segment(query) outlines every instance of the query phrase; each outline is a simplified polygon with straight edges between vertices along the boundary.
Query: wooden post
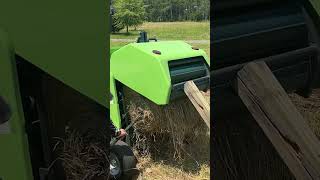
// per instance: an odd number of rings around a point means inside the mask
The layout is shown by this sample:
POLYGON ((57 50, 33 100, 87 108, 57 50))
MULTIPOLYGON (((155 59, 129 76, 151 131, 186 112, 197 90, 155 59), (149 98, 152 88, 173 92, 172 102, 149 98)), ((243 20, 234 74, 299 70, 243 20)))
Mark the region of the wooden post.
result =
POLYGON ((210 130, 210 106, 200 91, 194 83, 193 81, 189 81, 185 83, 184 88, 185 93, 201 116, 204 121, 210 130))
POLYGON ((289 98, 285 91, 267 66, 263 61, 258 63, 248 63, 243 69, 238 72, 236 82, 236 91, 259 125, 262 129, 288 167, 297 180, 320 179, 320 145, 319 141, 315 135, 289 98))

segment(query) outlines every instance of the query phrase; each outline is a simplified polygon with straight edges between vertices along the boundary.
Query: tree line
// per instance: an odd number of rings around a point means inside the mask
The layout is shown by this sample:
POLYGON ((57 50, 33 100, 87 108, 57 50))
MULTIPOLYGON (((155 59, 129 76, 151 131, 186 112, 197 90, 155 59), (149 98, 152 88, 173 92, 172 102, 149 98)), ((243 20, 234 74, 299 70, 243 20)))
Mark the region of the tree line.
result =
POLYGON ((210 0, 143 0, 145 7, 146 13, 145 20, 148 21, 158 22, 179 21, 198 21, 209 20, 210 16, 210 0))
POLYGON ((145 21, 154 22, 161 22, 184 21, 200 21, 209 20, 210 16, 210 0, 112 0, 111 3, 112 30, 112 31, 117 32, 126 27, 127 33, 129 27, 132 26, 136 27, 141 24, 145 21))

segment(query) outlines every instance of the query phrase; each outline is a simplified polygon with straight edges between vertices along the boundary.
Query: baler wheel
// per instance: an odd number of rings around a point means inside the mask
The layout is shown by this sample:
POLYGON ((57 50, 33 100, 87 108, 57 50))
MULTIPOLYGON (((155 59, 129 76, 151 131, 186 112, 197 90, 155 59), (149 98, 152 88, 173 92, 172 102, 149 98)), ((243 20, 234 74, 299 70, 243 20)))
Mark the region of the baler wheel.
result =
POLYGON ((111 178, 116 180, 119 179, 130 179, 135 176, 138 172, 137 168, 136 167, 137 161, 136 157, 135 157, 131 147, 126 143, 122 141, 118 141, 116 144, 110 147, 110 174, 111 178))

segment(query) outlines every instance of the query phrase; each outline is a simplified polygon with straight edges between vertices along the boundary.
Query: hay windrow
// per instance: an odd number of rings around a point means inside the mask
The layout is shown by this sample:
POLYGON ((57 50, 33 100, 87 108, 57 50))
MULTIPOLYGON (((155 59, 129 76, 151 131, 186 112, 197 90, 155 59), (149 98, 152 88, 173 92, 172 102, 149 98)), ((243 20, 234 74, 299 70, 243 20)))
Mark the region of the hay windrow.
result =
POLYGON ((91 131, 86 132, 85 134, 81 134, 77 131, 67 131, 65 140, 60 139, 60 147, 62 151, 60 159, 62 160, 64 169, 66 174, 66 180, 93 180, 97 179, 102 180, 107 180, 109 171, 109 165, 105 142, 106 140, 102 133, 91 131))
MULTIPOLYGON (((152 102, 146 98, 127 88, 124 88, 125 102, 129 118, 133 121, 135 121, 133 137, 134 141, 134 148, 142 155, 157 155, 170 158, 179 159, 191 158, 195 161, 205 161, 209 162, 209 148, 210 150, 208 128, 190 101, 186 98, 170 102, 169 105, 160 106, 152 102)), ((208 100, 210 97, 208 92, 206 94, 208 100)))

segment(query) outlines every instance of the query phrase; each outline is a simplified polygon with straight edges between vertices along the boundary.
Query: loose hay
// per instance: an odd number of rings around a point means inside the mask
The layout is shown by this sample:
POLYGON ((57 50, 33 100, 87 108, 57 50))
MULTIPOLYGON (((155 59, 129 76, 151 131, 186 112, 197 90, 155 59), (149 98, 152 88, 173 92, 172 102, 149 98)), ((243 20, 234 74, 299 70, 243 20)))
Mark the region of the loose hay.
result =
POLYGON ((161 106, 157 105, 149 100, 136 93, 128 88, 124 88, 125 100, 124 100, 127 107, 129 117, 132 121, 136 121, 134 128, 133 139, 135 140, 134 147, 141 155, 159 155, 159 157, 165 157, 177 159, 181 159, 190 158, 197 162, 202 161, 209 162, 209 149, 210 151, 208 128, 190 101, 186 98, 181 99, 170 103, 169 105, 161 106))
POLYGON ((293 180, 292 175, 276 151, 259 126, 250 114, 250 113, 246 111, 242 113, 229 113, 223 118, 215 119, 215 127, 212 141, 214 149, 213 157, 211 157, 215 166, 213 172, 215 179, 224 180, 249 179, 266 180, 282 179, 293 180))
POLYGON ((311 94, 309 98, 304 98, 296 94, 291 94, 289 95, 291 99, 305 119, 309 124, 309 125, 319 139, 320 139, 320 89, 314 89, 311 94))
MULTIPOLYGON (((292 174, 279 155, 276 150, 248 111, 245 111, 241 113, 230 113, 215 120, 214 132, 212 141, 214 149, 213 157, 212 158, 216 167, 214 167, 213 173, 216 179, 222 180, 239 179, 257 179, 262 180, 285 179, 291 180, 295 179, 292 174)), ((304 98, 296 94, 288 94, 297 108, 308 122, 310 126, 318 137, 320 138, 320 89, 315 89, 309 98, 304 98)))
POLYGON ((67 135, 65 140, 60 140, 60 144, 62 141, 62 151, 61 158, 63 162, 63 166, 65 170, 67 180, 104 180, 108 179, 109 167, 108 157, 105 143, 106 140, 101 133, 90 131, 82 135, 76 131, 67 131, 67 135))

